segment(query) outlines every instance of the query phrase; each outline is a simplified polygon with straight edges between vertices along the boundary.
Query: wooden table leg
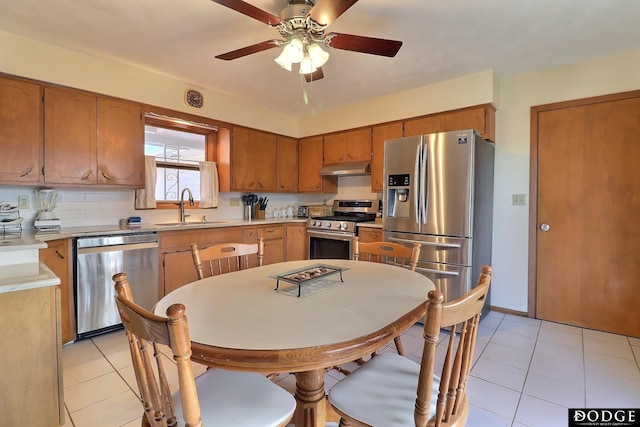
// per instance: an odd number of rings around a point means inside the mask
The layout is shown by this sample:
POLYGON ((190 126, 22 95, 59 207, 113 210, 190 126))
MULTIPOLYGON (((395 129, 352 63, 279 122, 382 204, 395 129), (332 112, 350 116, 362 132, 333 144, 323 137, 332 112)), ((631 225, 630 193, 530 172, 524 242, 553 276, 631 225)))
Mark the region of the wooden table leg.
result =
POLYGON ((324 427, 326 419, 324 380, 325 369, 317 369, 315 370, 296 373, 296 387, 295 398, 297 402, 294 418, 296 427, 324 427))

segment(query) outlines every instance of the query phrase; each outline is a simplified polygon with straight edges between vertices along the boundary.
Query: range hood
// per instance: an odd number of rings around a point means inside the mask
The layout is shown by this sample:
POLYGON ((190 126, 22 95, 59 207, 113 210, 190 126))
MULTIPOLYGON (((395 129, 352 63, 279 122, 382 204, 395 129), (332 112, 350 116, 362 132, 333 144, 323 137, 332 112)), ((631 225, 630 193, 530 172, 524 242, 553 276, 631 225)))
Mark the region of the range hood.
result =
POLYGON ((320 171, 320 175, 325 176, 347 176, 370 175, 371 171, 370 162, 356 162, 352 163, 346 163, 324 166, 320 171))

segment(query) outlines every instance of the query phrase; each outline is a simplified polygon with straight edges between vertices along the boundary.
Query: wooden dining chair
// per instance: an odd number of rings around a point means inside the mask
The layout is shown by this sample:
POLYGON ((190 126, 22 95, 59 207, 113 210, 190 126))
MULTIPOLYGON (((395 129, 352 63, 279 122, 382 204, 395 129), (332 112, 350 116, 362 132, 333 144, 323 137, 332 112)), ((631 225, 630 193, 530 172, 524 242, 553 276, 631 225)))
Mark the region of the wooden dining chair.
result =
POLYGON ((144 412, 142 427, 165 427, 186 425, 190 427, 213 426, 244 426, 248 427, 265 426, 279 427, 287 425, 294 413, 296 402, 292 395, 263 376, 257 373, 237 372, 212 368, 195 379, 190 359, 192 352, 185 308, 182 304, 173 304, 166 311, 167 317, 157 316, 134 303, 129 282, 125 273, 119 273, 113 276, 116 292, 116 302, 128 339, 136 379, 144 412), (171 350, 173 361, 177 366, 178 390, 172 393, 166 372, 173 370, 164 368, 165 363, 172 363, 170 358, 161 353, 159 345, 167 345, 171 350))
MULTIPOLYGON (((420 243, 415 243, 413 247, 409 247, 390 242, 371 242, 363 243, 359 241, 358 237, 355 237, 353 243, 353 259, 366 261, 386 263, 396 266, 408 268, 413 271, 415 271, 419 257, 421 247, 420 243)), ((398 335, 394 341, 398 354, 404 355, 401 339, 398 335)))
POLYGON ((476 287, 460 298, 444 303, 444 298, 440 291, 432 290, 428 294, 424 327, 424 347, 420 364, 391 352, 385 352, 372 359, 331 388, 328 398, 335 411, 341 416, 340 427, 355 426, 392 426, 418 427, 433 426, 464 426, 468 416, 469 406, 466 387, 474 352, 480 315, 490 286, 492 270, 490 266, 483 266, 476 287), (440 359, 441 352, 436 350, 442 328, 449 329, 444 357, 440 359), (443 366, 436 376, 436 363, 443 366))
POLYGON ((190 245, 194 264, 197 274, 199 280, 211 276, 249 268, 255 264, 252 259, 251 255, 256 255, 258 266, 262 266, 264 255, 264 242, 261 236, 256 243, 252 244, 236 243, 226 243, 214 245, 201 250, 196 243, 190 245))

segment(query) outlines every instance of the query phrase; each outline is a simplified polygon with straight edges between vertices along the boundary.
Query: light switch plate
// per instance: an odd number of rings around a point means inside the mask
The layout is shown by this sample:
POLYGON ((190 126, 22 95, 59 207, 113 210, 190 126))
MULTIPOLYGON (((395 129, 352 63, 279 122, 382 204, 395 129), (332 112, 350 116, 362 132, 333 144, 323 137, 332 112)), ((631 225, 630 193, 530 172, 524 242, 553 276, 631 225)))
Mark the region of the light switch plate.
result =
POLYGON ((526 206, 526 194, 512 194, 512 205, 515 206, 526 206))
POLYGON ((230 206, 240 206, 240 202, 241 202, 240 198, 230 198, 229 203, 230 206))
POLYGON ((19 196, 18 197, 18 208, 21 209, 29 209, 29 197, 25 195, 21 195, 19 196))

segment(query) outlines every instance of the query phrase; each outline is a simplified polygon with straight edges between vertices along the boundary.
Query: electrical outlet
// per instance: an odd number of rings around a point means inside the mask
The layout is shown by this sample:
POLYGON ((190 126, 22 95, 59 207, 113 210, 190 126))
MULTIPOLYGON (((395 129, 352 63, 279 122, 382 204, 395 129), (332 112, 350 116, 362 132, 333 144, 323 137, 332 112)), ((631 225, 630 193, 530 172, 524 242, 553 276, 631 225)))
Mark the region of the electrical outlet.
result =
POLYGON ((526 194, 512 194, 512 205, 515 206, 526 206, 526 194))
POLYGON ((21 209, 29 209, 29 197, 25 195, 21 195, 19 196, 18 197, 18 207, 21 209))
POLYGON ((229 203, 230 206, 240 206, 241 200, 240 198, 230 198, 229 203))

